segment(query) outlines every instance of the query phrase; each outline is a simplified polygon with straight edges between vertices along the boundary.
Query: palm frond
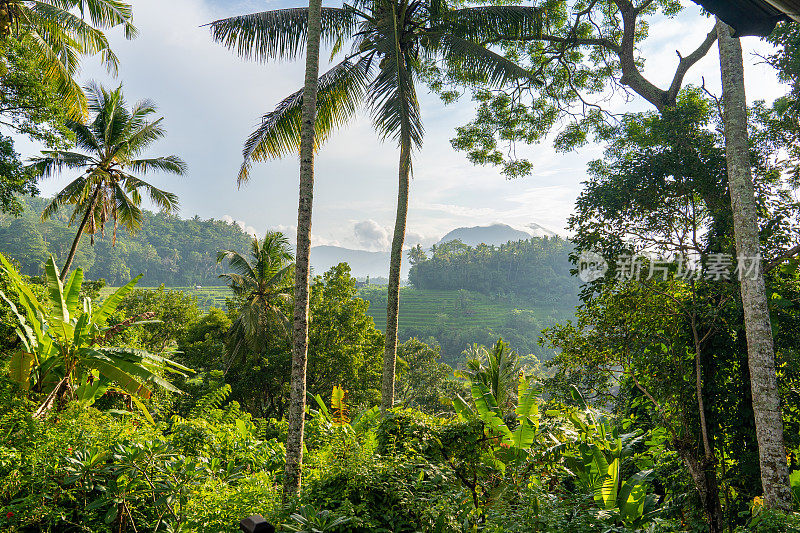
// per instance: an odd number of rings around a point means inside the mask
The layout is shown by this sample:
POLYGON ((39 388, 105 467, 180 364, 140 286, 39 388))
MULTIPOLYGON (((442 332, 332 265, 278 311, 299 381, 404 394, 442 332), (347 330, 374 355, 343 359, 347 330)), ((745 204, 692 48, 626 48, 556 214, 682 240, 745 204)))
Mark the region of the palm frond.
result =
POLYGON ((188 170, 188 166, 181 158, 174 156, 169 156, 145 159, 132 160, 128 165, 132 172, 144 174, 154 171, 169 173, 177 175, 185 175, 188 170))
POLYGON ((118 71, 119 61, 111 49, 107 38, 101 30, 95 28, 82 18, 60 7, 45 2, 37 1, 31 4, 29 8, 29 24, 31 28, 46 39, 50 36, 58 36, 60 31, 65 35, 57 37, 63 40, 64 36, 69 36, 77 46, 77 52, 88 55, 101 54, 101 59, 103 63, 112 74, 116 75, 118 71))
POLYGON ((275 231, 268 231, 261 242, 261 257, 266 256, 272 263, 281 264, 294 260, 291 250, 291 244, 285 234, 275 231))
POLYGON ((217 253, 217 262, 220 263, 227 260, 231 269, 233 270, 235 274, 256 280, 257 276, 253 268, 245 257, 238 252, 231 250, 223 250, 217 253))
POLYGON ((70 121, 66 123, 67 128, 75 134, 75 142, 78 147, 88 151, 91 151, 96 153, 101 151, 102 149, 100 142, 95 136, 91 129, 81 122, 74 121, 70 121))
POLYGON ((162 211, 169 213, 174 213, 178 211, 179 203, 177 195, 160 189, 132 175, 124 174, 124 189, 130 194, 135 196, 133 199, 138 206, 141 202, 139 190, 143 190, 147 194, 152 202, 162 211))
POLYGON ((166 132, 162 125, 163 119, 159 119, 141 126, 136 129, 126 128, 128 131, 120 132, 120 140, 124 142, 117 143, 116 149, 114 155, 124 160, 129 160, 136 157, 154 142, 164 137, 166 132))
MULTIPOLYGON (((408 49, 401 46, 406 28, 399 26, 407 15, 397 11, 398 6, 390 2, 385 6, 380 6, 390 11, 384 16, 378 17, 372 24, 372 38, 375 50, 382 59, 376 76, 369 88, 369 104, 371 108, 374 126, 383 140, 390 139, 401 140, 408 137, 414 147, 421 147, 424 131, 415 86, 414 71, 418 66, 415 54, 408 49)), ((403 10, 408 7, 403 4, 398 7, 403 10)))
POLYGON ((41 156, 35 156, 29 159, 29 163, 28 168, 32 169, 38 177, 46 179, 50 178, 59 173, 65 169, 78 169, 85 168, 97 162, 93 157, 74 152, 66 151, 43 151, 41 156))
POLYGON ((88 11, 92 24, 99 28, 112 28, 123 25, 126 39, 132 39, 136 38, 138 34, 138 30, 133 24, 133 13, 131 5, 119 0, 70 0, 70 2, 76 5, 82 15, 88 11))
POLYGON ((482 6, 444 11, 440 17, 441 30, 445 33, 476 42, 483 42, 499 40, 512 40, 527 36, 535 35, 541 31, 542 19, 542 12, 539 8, 527 6, 482 6))
POLYGON ((378 73, 369 89, 369 104, 372 110, 373 123, 382 140, 391 139, 399 140, 402 134, 408 135, 414 147, 419 148, 422 144, 424 132, 419 104, 416 93, 413 70, 407 67, 410 58, 403 54, 398 62, 396 53, 385 56, 378 73))
MULTIPOLYGON (((241 57, 262 62, 273 59, 294 59, 303 53, 307 36, 308 8, 290 8, 250 14, 218 20, 210 24, 213 39, 234 51, 241 57)), ((355 19, 353 12, 343 9, 322 7, 322 21, 321 42, 326 45, 333 45, 339 35, 349 35, 354 27, 355 19)))
POLYGON ((435 50, 453 70, 459 70, 469 75, 472 80, 479 80, 497 86, 502 86, 511 81, 531 78, 530 72, 509 59, 492 51, 480 44, 452 35, 444 33, 431 33, 431 50, 435 50))
POLYGON ((70 46, 58 47, 59 43, 46 41, 37 33, 29 33, 26 37, 31 46, 31 50, 34 56, 43 67, 46 79, 53 84, 58 94, 62 97, 65 107, 72 118, 79 119, 84 117, 86 113, 86 98, 80 87, 73 77, 77 70, 78 60, 78 52, 70 46))
MULTIPOLYGON (((315 126, 315 143, 318 148, 335 129, 347 122, 364 99, 368 82, 371 62, 363 58, 355 63, 345 60, 320 77, 315 126)), ((302 88, 279 103, 276 109, 263 117, 261 125, 246 141, 243 153, 244 160, 238 178, 240 184, 248 180, 252 163, 285 156, 289 153, 296 153, 299 149, 303 92, 302 88)))
POLYGON ((56 214, 62 206, 73 204, 78 204, 85 195, 86 191, 87 180, 85 176, 81 176, 71 182, 52 198, 41 214, 41 220, 47 220, 56 214))
MULTIPOLYGON (((141 203, 141 198, 133 199, 129 196, 120 184, 115 183, 112 185, 113 201, 113 207, 112 216, 116 222, 120 223, 131 232, 135 232, 140 229, 143 217, 142 212, 139 206, 141 203)), ((137 197, 139 192, 136 192, 137 197)))

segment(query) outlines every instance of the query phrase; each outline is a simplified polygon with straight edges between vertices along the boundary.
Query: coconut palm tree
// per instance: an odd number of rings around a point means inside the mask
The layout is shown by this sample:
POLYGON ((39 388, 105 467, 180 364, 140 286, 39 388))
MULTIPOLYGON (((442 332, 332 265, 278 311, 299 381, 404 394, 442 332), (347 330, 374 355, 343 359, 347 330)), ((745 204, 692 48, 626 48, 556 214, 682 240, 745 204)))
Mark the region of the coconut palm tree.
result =
MULTIPOLYGON (((397 214, 392 246, 387 306, 387 318, 382 401, 383 408, 390 408, 394 401, 394 381, 396 361, 400 273, 406 226, 413 150, 422 146, 423 126, 416 90, 417 81, 439 66, 458 70, 477 83, 500 85, 529 75, 527 71, 486 47, 483 43, 533 33, 539 25, 539 11, 533 8, 518 6, 492 6, 454 8, 443 0, 359 0, 350 5, 322 9, 321 39, 339 55, 347 41, 353 41, 348 55, 319 79, 315 140, 319 146, 336 127, 343 125, 363 102, 371 112, 374 125, 381 139, 397 142, 400 150, 397 214)), ((303 51, 308 30, 308 10, 303 7, 258 13, 219 20, 211 24, 213 37, 243 57, 264 61, 274 59, 294 59, 303 51)), ((252 163, 296 153, 300 142, 301 114, 304 91, 300 90, 280 102, 274 110, 263 117, 261 125, 245 143, 243 164, 239 174, 239 184, 248 181, 252 163)))
POLYGON ((522 370, 516 351, 511 350, 510 345, 499 338, 490 351, 483 346, 472 344, 464 353, 467 359, 466 364, 466 369, 458 372, 459 376, 471 382, 479 382, 484 384, 492 393, 500 410, 512 409, 515 402, 515 391, 522 370))
POLYGON ((307 362, 309 338, 310 292, 310 259, 314 180, 314 163, 316 139, 315 123, 317 112, 317 99, 319 84, 319 60, 321 41, 322 0, 309 0, 307 31, 308 35, 304 89, 305 96, 301 111, 300 146, 300 169, 297 236, 297 260, 295 272, 292 354, 291 389, 288 420, 283 498, 285 502, 299 495, 302 473, 304 428, 306 412, 307 378, 307 362))
POLYGON ((117 0, 0 0, 0 39, 6 39, 13 36, 26 42, 35 57, 42 65, 48 81, 52 82, 62 97, 65 105, 74 119, 83 118, 87 108, 86 98, 75 79, 79 71, 79 56, 99 54, 102 62, 110 72, 116 75, 118 68, 118 60, 102 30, 123 26, 126 38, 133 39, 138 32, 132 22, 132 7, 127 3, 117 0))
POLYGON ((232 272, 219 275, 226 280, 236 298, 241 302, 238 315, 229 332, 229 340, 231 348, 229 364, 235 359, 244 355, 247 351, 260 352, 266 344, 268 332, 275 331, 275 324, 284 331, 288 331, 288 321, 280 304, 291 299, 291 276, 293 267, 291 247, 286 237, 278 232, 268 232, 262 241, 255 237, 251 244, 249 259, 235 250, 223 250, 218 252, 217 259, 219 263, 227 261, 232 272))
POLYGON ((90 117, 88 121, 70 121, 65 125, 75 136, 77 146, 91 155, 64 150, 44 151, 40 157, 32 158, 31 165, 41 177, 50 177, 66 169, 81 170, 82 174, 55 196, 42 213, 43 220, 51 217, 67 204, 75 207, 70 223, 81 217, 81 222, 61 274, 62 282, 66 277, 83 233, 94 235, 105 228, 107 222, 113 219, 115 239, 119 222, 132 233, 140 228, 142 220, 142 192, 146 193, 157 207, 168 212, 176 212, 178 205, 177 195, 162 190, 134 175, 157 171, 180 175, 186 174, 187 166, 178 156, 140 158, 144 150, 166 133, 161 124, 162 118, 150 121, 149 117, 157 111, 155 104, 149 101, 138 102, 131 110, 127 108, 121 86, 112 92, 92 83, 87 89, 90 117))

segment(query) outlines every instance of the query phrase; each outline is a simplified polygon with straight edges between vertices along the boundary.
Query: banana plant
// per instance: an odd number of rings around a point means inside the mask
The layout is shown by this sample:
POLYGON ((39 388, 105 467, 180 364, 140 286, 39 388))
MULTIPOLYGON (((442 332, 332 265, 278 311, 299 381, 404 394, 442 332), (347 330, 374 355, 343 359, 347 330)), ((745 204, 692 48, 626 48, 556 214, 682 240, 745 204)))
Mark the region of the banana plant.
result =
POLYGON ((515 412, 517 423, 514 430, 510 429, 491 389, 486 383, 479 379, 473 379, 471 385, 471 393, 475 408, 474 412, 463 399, 457 397, 454 405, 459 415, 466 418, 477 416, 487 426, 486 430, 490 437, 494 437, 499 443, 501 448, 498 457, 505 467, 511 466, 518 467, 528 458, 539 433, 539 416, 538 401, 541 390, 533 385, 527 377, 519 376, 517 395, 518 400, 515 412))
POLYGON ((46 392, 46 398, 34 415, 40 417, 50 410, 56 399, 75 400, 88 405, 105 392, 112 384, 133 398, 150 398, 154 384, 170 391, 181 392, 162 376, 170 373, 184 375, 191 370, 170 360, 141 350, 112 345, 113 337, 127 326, 149 322, 132 320, 116 326, 108 326, 107 322, 125 297, 137 284, 141 276, 136 278, 110 296, 95 310, 90 299, 81 297, 83 271, 78 268, 64 285, 61 281, 52 255, 45 266, 48 296, 45 301, 39 301, 10 262, 0 253, 0 269, 9 280, 9 285, 20 303, 18 308, 9 296, 0 291, 0 296, 10 307, 17 320, 16 332, 22 347, 12 356, 10 364, 10 377, 24 391, 46 392))
POLYGON ((648 522, 661 512, 656 497, 649 491, 650 483, 656 475, 654 469, 639 469, 625 480, 620 473, 633 456, 635 448, 644 438, 644 434, 640 432, 621 434, 618 427, 613 426, 606 419, 597 416, 577 390, 573 389, 572 396, 580 411, 571 410, 564 416, 573 424, 575 435, 571 442, 564 443, 550 450, 562 456, 567 471, 574 476, 580 486, 592 495, 596 506, 601 510, 615 514, 626 526, 638 527, 648 522))

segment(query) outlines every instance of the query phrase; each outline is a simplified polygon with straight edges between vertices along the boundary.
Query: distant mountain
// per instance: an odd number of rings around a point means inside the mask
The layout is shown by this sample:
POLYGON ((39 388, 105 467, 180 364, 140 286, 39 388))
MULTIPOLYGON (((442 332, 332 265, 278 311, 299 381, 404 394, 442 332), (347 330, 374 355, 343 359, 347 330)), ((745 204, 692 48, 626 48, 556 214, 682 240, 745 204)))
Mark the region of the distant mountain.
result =
MULTIPOLYGON (((351 268, 352 275, 357 278, 362 278, 368 276, 372 278, 382 277, 387 279, 389 271, 390 252, 375 252, 351 249, 333 246, 318 246, 311 249, 311 262, 314 273, 320 275, 332 267, 342 262, 347 262, 351 268)), ((401 279, 407 279, 410 266, 404 257, 401 273, 401 279)))
POLYGON ((555 233, 535 223, 529 224, 527 230, 522 230, 516 229, 508 225, 499 223, 487 226, 466 227, 458 228, 448 233, 441 240, 439 244, 455 240, 460 240, 465 244, 471 246, 475 246, 482 244, 499 246, 510 241, 528 240, 532 237, 552 237, 557 235, 555 233))
MULTIPOLYGON (((317 246, 312 248, 311 259, 312 267, 315 274, 321 274, 341 262, 346 262, 350 265, 353 276, 359 278, 369 277, 374 278, 387 278, 389 269, 390 253, 357 250, 334 246, 317 246)), ((525 230, 517 229, 505 224, 497 224, 481 227, 466 227, 458 228, 450 232, 441 239, 440 243, 459 240, 470 246, 475 246, 482 243, 499 246, 510 241, 528 240, 534 237, 555 237, 555 233, 535 223, 531 223, 525 230)), ((405 256, 401 272, 401 279, 407 279, 410 268, 408 260, 405 256)))
POLYGON ((554 237, 558 236, 556 233, 536 223, 531 223, 527 225, 527 227, 529 232, 535 237, 554 237))

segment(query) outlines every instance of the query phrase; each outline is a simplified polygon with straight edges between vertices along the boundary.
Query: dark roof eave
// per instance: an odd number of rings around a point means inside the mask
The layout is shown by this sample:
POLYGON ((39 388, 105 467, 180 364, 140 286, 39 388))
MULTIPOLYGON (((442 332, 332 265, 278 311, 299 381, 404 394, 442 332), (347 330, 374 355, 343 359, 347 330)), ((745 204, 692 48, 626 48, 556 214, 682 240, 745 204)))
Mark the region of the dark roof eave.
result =
POLYGON ((767 36, 771 34, 778 22, 791 20, 789 13, 800 19, 800 9, 792 11, 793 6, 800 7, 800 0, 692 0, 716 16, 735 29, 737 36, 767 36))

